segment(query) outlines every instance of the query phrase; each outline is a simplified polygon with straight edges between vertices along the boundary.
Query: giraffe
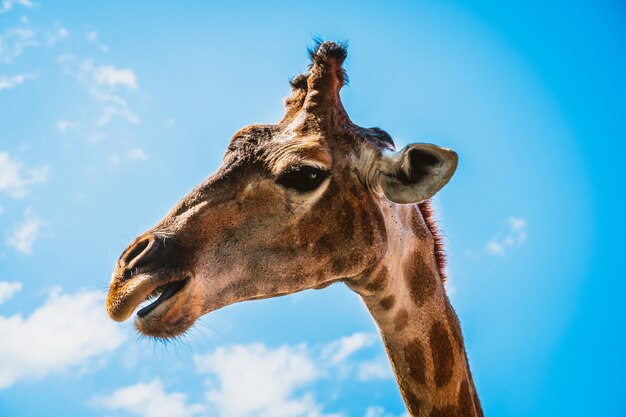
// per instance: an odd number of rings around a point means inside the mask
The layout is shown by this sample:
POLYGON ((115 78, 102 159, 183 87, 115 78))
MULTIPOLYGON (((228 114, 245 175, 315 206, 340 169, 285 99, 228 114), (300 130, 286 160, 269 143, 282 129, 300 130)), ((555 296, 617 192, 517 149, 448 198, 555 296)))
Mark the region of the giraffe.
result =
POLYGON ((176 204, 160 222, 137 238, 122 254, 115 266, 106 303, 107 314, 116 321, 127 320, 139 306, 134 323, 141 334, 166 339, 186 332, 200 316, 235 302, 280 296, 342 282, 361 297, 377 325, 407 408, 411 416, 483 416, 469 367, 460 326, 444 287, 444 252, 428 200, 451 179, 459 159, 454 151, 429 144, 412 144, 397 152, 392 138, 380 128, 360 128, 349 119, 338 94, 348 78, 342 66, 347 55, 345 44, 318 41, 309 51, 311 62, 307 71, 291 79, 292 92, 285 101, 286 113, 277 125, 254 124, 239 130, 232 138, 221 167, 176 204))

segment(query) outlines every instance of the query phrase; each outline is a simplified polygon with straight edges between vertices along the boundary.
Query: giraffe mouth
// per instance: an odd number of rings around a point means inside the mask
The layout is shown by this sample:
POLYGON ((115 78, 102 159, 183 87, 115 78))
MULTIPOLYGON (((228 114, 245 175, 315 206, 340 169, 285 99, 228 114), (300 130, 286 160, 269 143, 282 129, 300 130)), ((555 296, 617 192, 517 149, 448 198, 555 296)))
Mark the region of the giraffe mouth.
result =
POLYGON ((182 279, 175 281, 169 283, 158 287, 148 295, 142 303, 140 303, 140 308, 136 313, 139 318, 145 318, 158 307, 166 301, 170 299, 180 292, 185 287, 189 281, 191 277, 186 277, 182 279))
POLYGON ((137 321, 153 320, 158 312, 165 313, 166 308, 171 307, 182 295, 185 290, 190 287, 189 283, 192 279, 192 275, 184 274, 160 274, 156 275, 150 274, 140 274, 133 277, 120 285, 116 279, 111 287, 106 303, 106 311, 113 320, 121 322, 131 317, 134 311, 137 311, 137 321))

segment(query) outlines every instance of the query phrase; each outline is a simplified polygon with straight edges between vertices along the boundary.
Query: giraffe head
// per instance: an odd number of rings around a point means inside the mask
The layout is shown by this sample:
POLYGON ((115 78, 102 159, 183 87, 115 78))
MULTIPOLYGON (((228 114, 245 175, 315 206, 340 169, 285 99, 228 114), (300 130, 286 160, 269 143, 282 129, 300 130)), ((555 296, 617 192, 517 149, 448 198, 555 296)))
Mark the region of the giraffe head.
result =
POLYGON ((175 205, 159 223, 141 235, 124 251, 115 267, 106 304, 107 313, 116 321, 126 320, 140 304, 145 305, 138 310, 135 325, 144 334, 159 337, 172 337, 186 331, 200 316, 235 302, 279 296, 313 288, 320 288, 340 280, 349 280, 375 265, 386 253, 387 239, 381 204, 416 203, 428 199, 449 181, 457 166, 457 156, 453 151, 428 144, 413 144, 396 153, 390 135, 377 128, 361 128, 351 122, 341 104, 339 92, 346 78, 342 65, 346 55, 345 46, 325 41, 310 51, 311 64, 307 72, 292 79, 292 93, 286 100, 286 114, 277 125, 251 125, 237 132, 232 139, 220 168, 175 205))

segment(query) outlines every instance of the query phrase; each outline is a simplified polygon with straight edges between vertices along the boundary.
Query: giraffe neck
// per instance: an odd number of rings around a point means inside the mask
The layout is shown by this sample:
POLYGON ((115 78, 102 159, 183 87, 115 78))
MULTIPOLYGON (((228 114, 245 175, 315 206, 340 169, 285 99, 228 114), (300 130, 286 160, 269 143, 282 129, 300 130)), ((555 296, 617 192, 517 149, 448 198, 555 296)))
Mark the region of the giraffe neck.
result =
POLYGON ((350 287, 360 294, 378 326, 402 395, 410 414, 414 416, 483 416, 481 410, 467 360, 458 319, 447 297, 435 258, 433 237, 416 206, 390 206, 382 208, 387 220, 388 250, 381 263, 357 280, 349 283, 350 287))

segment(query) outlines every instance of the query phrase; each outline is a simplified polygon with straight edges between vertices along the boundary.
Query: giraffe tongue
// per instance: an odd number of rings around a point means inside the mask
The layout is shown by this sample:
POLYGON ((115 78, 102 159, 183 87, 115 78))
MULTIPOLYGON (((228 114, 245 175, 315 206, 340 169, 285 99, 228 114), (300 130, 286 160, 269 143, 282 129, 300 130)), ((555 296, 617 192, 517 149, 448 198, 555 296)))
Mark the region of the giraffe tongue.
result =
POLYGON ((186 278, 181 280, 168 284, 164 286, 164 290, 156 300, 150 304, 140 309, 136 314, 141 318, 145 317, 159 305, 173 296, 181 290, 190 279, 186 278))

